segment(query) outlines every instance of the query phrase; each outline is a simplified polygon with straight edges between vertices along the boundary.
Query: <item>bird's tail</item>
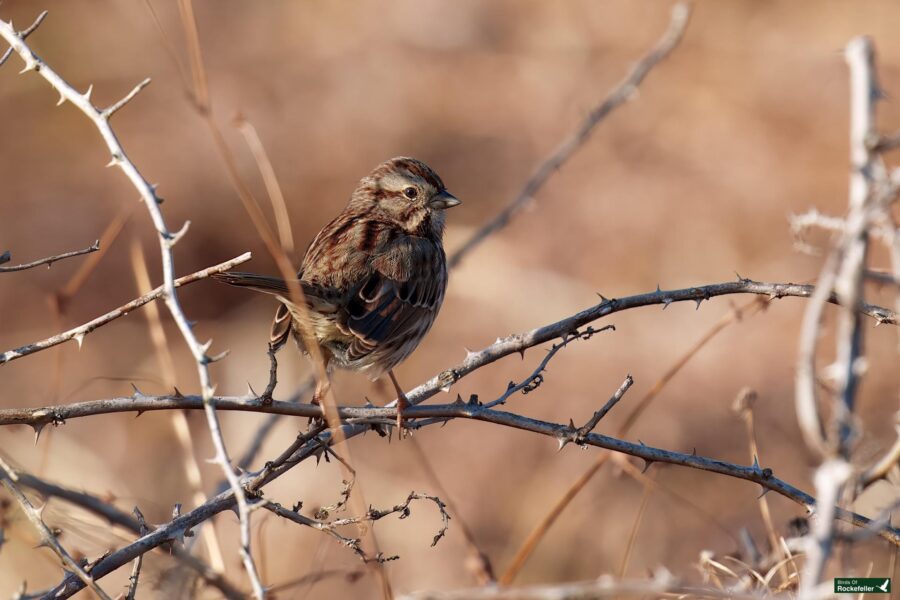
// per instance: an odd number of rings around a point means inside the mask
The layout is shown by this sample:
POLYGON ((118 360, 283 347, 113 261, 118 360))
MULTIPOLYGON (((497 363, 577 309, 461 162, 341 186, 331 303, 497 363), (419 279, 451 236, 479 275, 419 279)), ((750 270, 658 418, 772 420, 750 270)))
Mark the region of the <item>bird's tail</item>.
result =
POLYGON ((250 288, 251 290, 278 296, 288 296, 290 292, 285 281, 279 278, 243 272, 227 272, 210 275, 212 278, 222 282, 233 286, 250 288))
MULTIPOLYGON (((210 275, 214 279, 233 286, 248 288, 254 291, 277 296, 282 302, 290 304, 291 291, 286 282, 280 278, 243 272, 227 272, 210 275)), ((298 281, 303 293, 307 309, 318 313, 327 314, 335 312, 339 304, 340 295, 332 290, 319 288, 306 282, 298 281)))

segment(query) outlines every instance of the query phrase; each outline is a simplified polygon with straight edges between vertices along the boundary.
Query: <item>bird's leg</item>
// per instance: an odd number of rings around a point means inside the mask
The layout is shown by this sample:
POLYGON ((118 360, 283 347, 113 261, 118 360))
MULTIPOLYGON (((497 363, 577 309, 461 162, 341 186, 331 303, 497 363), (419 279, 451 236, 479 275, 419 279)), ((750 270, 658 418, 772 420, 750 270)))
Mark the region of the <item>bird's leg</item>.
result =
POLYGON ((402 439, 404 434, 403 415, 403 410, 407 408, 411 405, 403 390, 399 384, 392 370, 388 370, 388 374, 397 394, 397 417, 398 439, 402 439))
MULTIPOLYGON (((311 402, 317 406, 321 407, 325 402, 325 397, 331 388, 331 378, 326 375, 320 380, 316 380, 316 387, 311 402)), ((320 420, 325 421, 325 410, 323 407, 321 416, 308 418, 310 427, 314 425, 316 421, 320 420)))
POLYGON ((270 362, 269 380, 263 393, 260 398, 264 404, 271 404, 275 388, 277 384, 277 364, 276 353, 278 349, 275 345, 270 343, 267 352, 270 362))

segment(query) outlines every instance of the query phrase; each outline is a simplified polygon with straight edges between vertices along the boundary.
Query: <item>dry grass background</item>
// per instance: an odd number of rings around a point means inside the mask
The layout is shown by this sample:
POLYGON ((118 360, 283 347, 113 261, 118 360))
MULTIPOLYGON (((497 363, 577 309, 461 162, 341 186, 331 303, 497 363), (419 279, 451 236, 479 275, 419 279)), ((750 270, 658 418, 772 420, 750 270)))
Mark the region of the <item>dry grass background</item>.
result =
MULTIPOLYGON (((602 124, 590 142, 552 179, 531 209, 454 271, 443 312, 418 352, 397 371, 408 388, 502 336, 556 320, 597 302, 596 291, 610 297, 729 280, 735 273, 768 281, 808 281, 818 274, 820 260, 795 253, 786 216, 813 207, 840 215, 846 206, 848 93, 841 48, 854 35, 867 32, 877 41, 882 85, 894 99, 900 94, 900 6, 892 2, 698 2, 683 44, 645 82, 638 97, 602 124)), ((387 157, 407 153, 431 163, 464 204, 450 212, 446 246, 451 251, 516 193, 533 168, 654 42, 668 21, 668 4, 648 1, 497 2, 250 2, 197 0, 195 7, 215 115, 256 194, 266 196, 254 162, 230 118, 239 110, 257 127, 282 185, 300 249, 345 203, 358 178, 387 157)), ((117 130, 134 161, 159 188, 169 224, 191 219, 192 229, 176 250, 176 269, 183 274, 252 249, 254 272, 276 272, 230 184, 204 124, 192 107, 172 59, 143 2, 5 0, 0 15, 23 26, 45 7, 51 16, 28 42, 79 90, 93 82, 97 104, 111 104, 147 75, 154 83, 114 119, 117 130)), ((120 212, 138 204, 135 192, 119 173, 103 169, 107 154, 89 122, 68 105, 54 109, 56 94, 33 74, 18 78, 17 58, 0 70, 0 244, 17 262, 89 245, 120 212)), ((656 446, 748 463, 748 441, 730 403, 743 385, 759 390, 757 425, 762 465, 810 492, 812 467, 799 439, 793 407, 793 369, 803 300, 785 299, 722 333, 673 380, 628 437, 656 446)), ((530 529, 597 454, 569 447, 559 454, 551 440, 475 422, 456 422, 417 435, 457 508, 496 567, 502 570, 530 529)), ((126 512, 138 503, 150 522, 166 521, 176 501, 192 506, 181 453, 167 414, 94 416, 46 432, 36 446, 30 428, 3 429, 0 448, 24 468, 77 488, 112 495, 126 512)), ((636 310, 610 319, 618 329, 568 347, 551 365, 546 383, 535 393, 513 399, 512 410, 548 420, 583 422, 631 372, 636 386, 599 429, 612 433, 629 408, 680 355, 731 307, 727 298, 706 303, 636 310)), ((143 314, 136 313, 88 336, 81 350, 73 343, 0 367, 0 406, 36 406, 131 394, 130 381, 147 393, 166 392, 143 314)), ((744 526, 763 544, 756 486, 706 473, 655 465, 657 481, 689 496, 719 522, 656 493, 650 498, 628 570, 634 576, 660 565, 690 577, 701 549, 723 554, 738 550, 733 537, 744 526)), ((80 259, 0 278, 0 347, 11 348, 78 324, 137 296, 128 250, 131 238, 144 244, 154 282, 160 281, 156 242, 141 207, 57 323, 46 301, 76 271, 80 259)), ((521 574, 521 583, 592 578, 618 569, 643 491, 639 483, 603 470, 560 519, 521 574)), ((187 313, 229 358, 212 368, 220 394, 264 387, 270 300, 202 281, 181 291, 187 313)), ((384 520, 375 527, 382 550, 402 557, 386 567, 397 592, 471 585, 458 523, 435 549, 427 546, 440 521, 432 507, 421 505, 407 521, 384 520)), ((321 568, 361 568, 353 556, 320 534, 255 513, 255 552, 266 583, 276 584, 321 568)), ((868 329, 871 369, 860 393, 859 418, 866 437, 856 457, 872 459, 892 442, 898 385, 896 329, 868 329)), ((392 506, 412 490, 433 491, 407 443, 386 442, 371 434, 350 444, 367 503, 392 506)), ((32 550, 35 539, 21 517, 3 527, 8 539, 0 552, 0 595, 9 595, 24 579, 35 589, 57 582, 60 572, 50 552, 32 550)), ((304 465, 265 489, 268 497, 312 507, 335 501, 341 473, 325 463, 304 465)), ((62 529, 66 547, 93 555, 123 539, 61 503, 51 502, 45 518, 62 529)), ((510 357, 460 382, 452 392, 489 398, 531 371, 543 353, 535 349, 522 360, 510 357)), ((351 584, 339 578, 283 593, 283 597, 378 597, 369 576, 351 584)), ((390 400, 388 389, 351 374, 337 375, 336 396, 344 403, 390 400)), ((843 556, 844 567, 886 575, 890 556, 883 542, 870 542, 843 556)), ((220 481, 202 414, 188 414, 207 491, 220 481)), ((224 413, 221 418, 231 454, 240 454, 263 416, 224 413)), ((236 552, 237 520, 230 512, 216 520, 232 582, 246 582, 236 552)), ((195 366, 171 323, 167 322, 180 390, 196 388, 195 366)), ((155 1, 162 24, 183 61, 188 61, 176 6, 155 1)), ((306 423, 284 418, 261 455, 268 459, 306 423)), ((284 358, 279 397, 309 370, 304 361, 284 358)), ((800 508, 771 494, 776 529, 783 531, 800 508)), ((870 513, 897 495, 882 482, 857 507, 870 513)), ((881 105, 881 126, 890 132, 900 124, 900 107, 891 99, 881 105)), ((171 562, 154 555, 144 584, 161 583, 171 562)), ((890 304, 892 295, 873 288, 869 299, 890 304)))

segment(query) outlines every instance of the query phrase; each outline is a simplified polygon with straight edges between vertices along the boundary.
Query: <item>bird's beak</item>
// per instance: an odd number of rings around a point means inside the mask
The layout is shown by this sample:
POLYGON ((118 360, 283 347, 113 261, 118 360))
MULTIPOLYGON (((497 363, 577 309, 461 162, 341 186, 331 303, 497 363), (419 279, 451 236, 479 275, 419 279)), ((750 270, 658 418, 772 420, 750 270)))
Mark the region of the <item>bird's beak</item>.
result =
POLYGON ((433 209, 442 210, 456 206, 462 202, 445 190, 435 195, 429 202, 429 206, 433 209))

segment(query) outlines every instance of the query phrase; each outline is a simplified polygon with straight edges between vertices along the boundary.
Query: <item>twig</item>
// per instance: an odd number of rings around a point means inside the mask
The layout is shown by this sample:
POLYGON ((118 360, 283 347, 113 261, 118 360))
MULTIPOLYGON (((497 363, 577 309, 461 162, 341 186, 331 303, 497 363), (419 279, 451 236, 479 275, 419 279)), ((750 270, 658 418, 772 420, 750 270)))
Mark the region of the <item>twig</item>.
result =
MULTIPOLYGON (((751 460, 758 462, 760 456, 755 429, 754 407, 757 397, 756 391, 745 387, 739 392, 732 408, 744 422, 746 428, 751 460)), ((760 514, 767 532, 771 552, 781 565, 779 569, 783 584, 790 582, 790 576, 786 564, 781 561, 782 553, 777 534, 774 527, 766 495, 762 494, 758 499, 760 514)))
POLYGON ((876 135, 868 140, 867 141, 867 145, 872 152, 881 153, 887 152, 895 149, 900 148, 900 132, 896 132, 892 134, 884 134, 876 135))
MULTIPOLYGON (((561 321, 520 334, 507 337, 478 352, 470 353, 462 363, 437 375, 406 394, 412 404, 419 404, 474 371, 501 358, 562 336, 609 314, 637 307, 685 301, 701 302, 714 296, 735 293, 751 293, 777 298, 788 296, 808 297, 814 292, 814 287, 791 284, 766 284, 742 278, 738 281, 673 291, 659 291, 604 302, 561 321)), ((153 398, 137 394, 135 397, 101 401, 89 405, 35 409, 0 410, 0 424, 41 422, 46 423, 80 415, 165 408, 189 408, 196 405, 197 397, 171 397, 153 398)), ((164 543, 179 530, 193 526, 234 505, 234 499, 229 490, 216 496, 203 505, 181 516, 140 540, 113 553, 95 566, 94 574, 106 573, 130 561, 138 554, 164 543)), ((321 441, 308 446, 310 437, 332 438, 320 428, 300 437, 274 461, 247 482, 248 489, 255 490, 283 474, 307 458, 321 451, 321 441)), ((309 416, 321 416, 321 407, 278 402, 266 404, 253 397, 215 400, 217 408, 309 416)), ((342 418, 358 417, 361 422, 342 425, 341 438, 348 439, 368 431, 371 427, 364 419, 396 417, 393 408, 356 408, 344 407, 337 410, 342 418)), ((646 447, 617 440, 610 443, 610 449, 628 452, 651 461, 678 456, 677 464, 696 465, 697 457, 689 455, 649 455, 646 447)), ((410 418, 466 416, 465 412, 473 407, 455 405, 410 407, 410 418)), ((896 315, 888 309, 868 305, 862 309, 879 322, 896 323, 896 315)), ((811 497, 780 481, 777 487, 802 504, 815 501, 811 497)), ((56 589, 69 596, 80 588, 78 580, 69 578, 56 589)), ((737 470, 761 484, 766 471, 757 469, 737 470)), ((556 437, 557 430, 571 436, 574 432, 561 425, 546 424, 547 432, 556 437)), ((869 523, 866 518, 839 511, 841 516, 857 523, 869 523)), ((594 445, 595 441, 612 439, 590 434, 585 442, 594 445)), ((900 542, 900 532, 885 530, 880 535, 895 538, 900 542)), ((726 463, 712 461, 714 473, 726 463)), ((767 487, 779 479, 769 478, 767 487)), ((526 424, 542 423, 525 419, 526 424)), ((487 420, 483 411, 478 418, 487 420)), ((497 422, 505 424, 505 417, 497 422)), ((837 302, 832 295, 828 300, 837 302)))
MULTIPOLYGON (((104 519, 108 522, 123 528, 136 534, 140 534, 140 524, 135 518, 98 497, 85 492, 72 490, 19 470, 17 472, 19 484, 35 491, 44 497, 55 497, 81 508, 104 519)), ((171 554, 187 567, 193 570, 208 584, 219 590, 226 599, 233 600, 244 600, 245 595, 236 589, 217 572, 197 558, 189 554, 177 546, 172 546, 171 554)))
POLYGON ((831 369, 836 385, 830 426, 823 436, 817 429, 821 424, 812 386, 816 342, 820 325, 818 315, 804 321, 803 365, 803 389, 798 385, 798 410, 808 421, 803 427, 806 438, 814 437, 812 447, 819 451, 824 459, 814 478, 818 495, 822 503, 805 542, 806 559, 798 595, 801 600, 812 600, 821 594, 820 585, 837 534, 832 514, 853 471, 849 461, 855 434, 853 413, 858 384, 863 371, 863 321, 855 309, 863 303, 863 283, 869 244, 869 230, 873 219, 883 202, 896 194, 896 187, 889 182, 879 155, 871 150, 869 142, 875 134, 875 107, 880 94, 876 81, 873 44, 869 38, 862 36, 849 41, 845 49, 845 58, 850 70, 850 152, 851 164, 849 206, 842 237, 833 249, 819 279, 823 290, 833 287, 841 305, 836 331, 836 361, 831 369))
POLYGON ((234 123, 243 136, 256 162, 266 188, 274 214, 279 238, 283 251, 289 255, 293 254, 295 247, 287 205, 272 164, 264 147, 256 129, 243 115, 239 114, 234 118, 234 123))
MULTIPOLYGON (((129 587, 126 596, 126 600, 135 600, 139 577, 142 564, 143 555, 139 555, 135 560, 133 569, 129 579, 129 587)), ((133 514, 138 521, 140 529, 140 535, 145 535, 149 530, 142 513, 136 505, 133 510, 133 514)))
POLYGON ((577 331, 570 335, 566 334, 559 343, 553 345, 534 371, 527 377, 517 384, 511 381, 502 395, 496 399, 485 404, 489 408, 504 404, 510 396, 521 391, 524 395, 530 393, 539 387, 544 381, 543 373, 549 363, 559 351, 575 340, 588 340, 596 333, 615 329, 615 325, 608 325, 596 330, 588 326, 585 331, 577 331))
POLYGON ((582 438, 591 432, 606 415, 621 399, 628 390, 633 385, 634 381, 630 373, 617 390, 600 409, 596 411, 588 421, 582 427, 578 429, 577 436, 582 438))
POLYGON ((673 7, 669 26, 655 46, 636 63, 623 81, 616 86, 601 103, 590 112, 575 132, 558 146, 536 169, 517 196, 491 220, 470 237, 448 260, 448 266, 452 269, 487 238, 508 225, 512 218, 528 204, 549 179, 589 138, 594 128, 614 110, 634 96, 638 88, 652 69, 670 54, 680 41, 687 26, 691 11, 690 4, 680 3, 673 7))
MULTIPOLYGON (((664 462, 699 469, 751 481, 801 504, 809 510, 816 510, 816 499, 774 476, 770 469, 763 469, 759 465, 741 466, 692 454, 678 453, 591 433, 582 440, 585 444, 632 455, 649 462, 664 462)), ((223 511, 233 507, 235 502, 232 489, 216 496, 200 507, 181 515, 139 540, 114 552, 97 563, 92 570, 94 577, 101 577, 129 562, 138 555, 180 536, 187 530, 223 511)), ((447 405, 416 406, 404 409, 404 417, 409 418, 457 417, 474 419, 542 434, 557 439, 576 436, 578 431, 566 425, 549 423, 513 414, 462 403, 447 405)), ((262 471, 249 478, 246 484, 248 490, 254 491, 285 473, 304 460, 322 452, 322 443, 331 437, 321 427, 302 435, 262 471)), ((343 407, 341 412, 364 415, 368 418, 396 419, 396 409, 377 407, 343 407)), ((834 507, 835 517, 861 527, 867 527, 873 524, 872 520, 858 514, 834 507)), ((69 597, 84 586, 77 578, 69 577, 54 590, 60 598, 69 597)), ((878 534, 895 545, 900 545, 900 530, 889 526, 878 529, 878 534)), ((368 430, 368 424, 345 425, 347 430, 346 439, 368 430)), ((316 405, 305 405, 311 414, 316 405)))
POLYGON ((29 521, 37 531, 41 540, 41 545, 50 549, 57 555, 68 570, 75 574, 84 584, 88 586, 103 600, 112 600, 109 596, 69 553, 65 549, 59 542, 56 536, 43 521, 38 510, 32 504, 16 484, 18 478, 16 472, 0 458, 0 482, 17 502, 29 521))
MULTIPOLYGON (((172 411, 171 422, 183 456, 184 472, 193 493, 193 500, 196 505, 202 504, 208 498, 204 492, 202 475, 197 459, 189 424, 183 411, 172 411)), ((155 303, 149 303, 144 313, 147 319, 151 340, 155 349, 164 385, 171 389, 177 389, 178 382, 176 378, 175 365, 158 307, 155 303)), ((135 239, 132 243, 131 252, 132 266, 139 295, 147 293, 151 290, 150 277, 140 243, 135 239)), ((202 538, 205 542, 212 567, 220 573, 225 571, 224 557, 214 527, 209 527, 202 530, 202 538)))
MULTIPOLYGON (((595 461, 582 475, 577 478, 534 527, 521 545, 500 578, 500 584, 511 585, 521 569, 549 530, 570 503, 596 474, 610 457, 609 452, 600 455, 595 461)), ((695 355, 720 332, 728 326, 741 320, 745 313, 755 307, 758 311, 770 301, 760 298, 756 298, 742 306, 735 308, 724 316, 680 357, 654 384, 634 407, 618 430, 617 436, 623 438, 666 385, 689 361, 695 355)))
MULTIPOLYGON (((29 269, 46 264, 48 267, 57 261, 87 254, 94 252, 100 249, 99 240, 95 240, 93 244, 86 248, 55 255, 19 265, 4 267, 0 267, 0 273, 20 271, 29 269)), ((9 261, 9 252, 3 254, 7 260, 0 260, 0 263, 9 261)))
POLYGON ((869 486, 878 480, 886 478, 890 471, 900 464, 900 425, 896 425, 895 428, 897 438, 894 443, 881 459, 860 474, 859 479, 859 484, 863 489, 869 486))
MULTIPOLYGON (((738 281, 678 290, 654 292, 605 301, 560 321, 525 332, 508 336, 477 352, 469 352, 463 362, 442 372, 409 392, 408 397, 412 404, 418 404, 444 390, 470 373, 504 357, 570 334, 585 325, 614 313, 651 305, 667 306, 676 302, 694 301, 698 303, 715 296, 739 293, 751 293, 777 298, 788 296, 809 297, 814 291, 813 287, 794 284, 771 284, 742 279, 738 281)), ((0 409, 0 425, 24 424, 33 426, 51 423, 61 423, 69 419, 106 413, 196 408, 199 397, 175 395, 165 396, 150 396, 135 392, 133 396, 38 408, 22 408, 0 409)), ((234 410, 311 417, 321 416, 321 408, 310 408, 316 406, 276 401, 268 403, 253 396, 213 399, 219 410, 234 410)), ((862 311, 882 323, 897 323, 897 315, 888 309, 867 304, 862 311)), ((339 411, 340 418, 359 418, 363 415, 373 416, 365 410, 345 407, 339 411)), ((119 313, 135 308, 132 304, 143 298, 118 309, 119 313)), ((67 339, 71 339, 75 334, 67 331, 67 339)), ((77 332, 90 324, 71 330, 77 332)), ((196 278, 198 273, 187 277, 196 278)))
MULTIPOLYGON (((23 40, 25 39, 38 28, 49 13, 45 10, 39 14, 35 21, 25 30, 18 32, 19 37, 23 40)), ((12 45, 0 57, 0 66, 3 66, 12 54, 13 50, 12 45)), ((0 263, 4 262, 1 255, 0 258, 0 263)), ((8 25, 12 28, 12 22, 8 25)))
POLYGON ((467 567, 474 572, 476 582, 481 585, 486 585, 495 581, 494 571, 490 558, 479 546, 471 529, 454 504, 452 497, 441 482, 436 471, 416 438, 412 437, 409 440, 415 455, 430 482, 437 490, 440 495, 444 500, 449 512, 453 513, 458 522, 459 529, 463 535, 469 554, 469 558, 471 562, 467 562, 467 567))
POLYGON ((189 221, 177 232, 170 231, 163 217, 154 186, 147 181, 128 157, 110 125, 111 115, 135 96, 146 83, 140 85, 123 99, 106 109, 98 109, 90 99, 91 87, 83 94, 78 92, 32 51, 21 36, 8 23, 0 22, 0 34, 23 60, 26 65, 22 72, 35 71, 60 93, 61 102, 68 100, 92 121, 103 138, 111 155, 110 166, 116 166, 125 174, 139 193, 158 233, 163 273, 163 298, 196 363, 208 426, 215 450, 214 461, 220 466, 235 494, 241 523, 241 556, 257 598, 262 599, 265 594, 249 550, 249 508, 238 477, 231 466, 214 408, 208 401, 213 395, 213 387, 208 366, 215 358, 208 355, 211 340, 204 344, 199 342, 180 304, 175 287, 173 248, 186 232, 189 221))
POLYGON ((369 522, 374 522, 393 514, 399 514, 401 519, 407 518, 410 514, 410 505, 415 500, 428 500, 436 504, 441 514, 442 526, 435 535, 431 545, 435 546, 446 533, 449 526, 450 517, 446 510, 446 506, 438 497, 426 494, 411 492, 403 503, 384 510, 380 510, 370 507, 365 515, 328 521, 309 518, 301 514, 296 510, 289 510, 276 503, 266 502, 264 507, 275 514, 299 524, 313 528, 331 535, 343 545, 351 549, 365 562, 384 562, 392 560, 398 557, 386 557, 380 554, 373 557, 367 556, 360 546, 360 540, 346 537, 338 533, 337 528, 369 522))
MULTIPOLYGON (((631 557, 637 538, 637 534, 643 519, 648 504, 653 491, 654 491, 654 486, 645 483, 640 504, 637 511, 622 557, 618 573, 619 578, 624 578, 627 572, 631 557)), ((649 478, 652 482, 652 473, 649 478)))
MULTIPOLYGON (((4 352, 0 356, 0 364, 12 361, 66 342, 73 339, 81 345, 85 336, 100 327, 118 318, 125 316, 134 310, 154 300, 161 298, 165 295, 165 286, 159 286, 152 291, 84 324, 57 335, 4 352)), ((226 271, 251 259, 251 253, 247 252, 233 259, 174 280, 175 288, 207 278, 212 274, 226 271)))

